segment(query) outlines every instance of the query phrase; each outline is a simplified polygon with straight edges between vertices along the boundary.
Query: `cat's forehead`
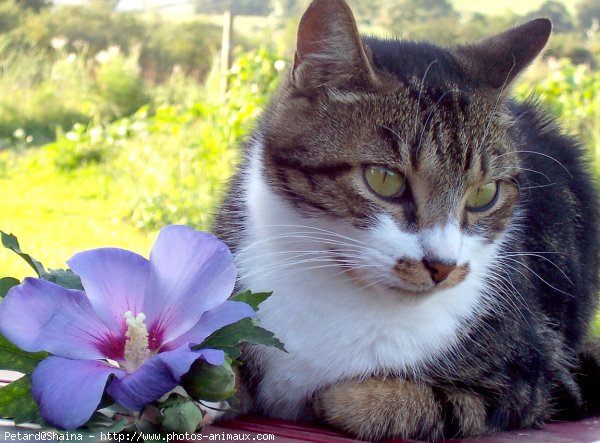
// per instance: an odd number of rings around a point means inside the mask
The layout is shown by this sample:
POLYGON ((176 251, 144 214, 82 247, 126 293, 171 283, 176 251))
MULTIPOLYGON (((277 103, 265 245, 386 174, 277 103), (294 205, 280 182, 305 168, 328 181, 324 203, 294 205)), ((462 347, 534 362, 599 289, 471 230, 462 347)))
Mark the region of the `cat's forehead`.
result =
POLYGON ((391 74, 404 84, 414 84, 415 79, 433 89, 443 89, 449 84, 455 85, 459 89, 467 93, 472 91, 472 82, 467 75, 462 66, 453 54, 445 48, 423 42, 416 42, 396 40, 383 40, 371 38, 363 38, 364 44, 369 48, 374 66, 391 74))
POLYGON ((432 175, 432 182, 443 171, 456 175, 472 174, 470 181, 484 178, 489 170, 514 161, 513 156, 508 154, 512 149, 512 143, 508 136, 510 121, 506 118, 503 105, 497 106, 486 97, 464 91, 456 84, 450 82, 433 86, 424 84, 412 78, 406 81, 398 80, 392 88, 376 93, 366 93, 354 92, 349 95, 339 91, 329 96, 329 100, 323 104, 323 112, 314 116, 325 128, 311 132, 311 137, 319 141, 323 154, 331 158, 340 155, 350 160, 388 164, 423 176, 432 175), (332 142, 343 138, 343 144, 332 142))

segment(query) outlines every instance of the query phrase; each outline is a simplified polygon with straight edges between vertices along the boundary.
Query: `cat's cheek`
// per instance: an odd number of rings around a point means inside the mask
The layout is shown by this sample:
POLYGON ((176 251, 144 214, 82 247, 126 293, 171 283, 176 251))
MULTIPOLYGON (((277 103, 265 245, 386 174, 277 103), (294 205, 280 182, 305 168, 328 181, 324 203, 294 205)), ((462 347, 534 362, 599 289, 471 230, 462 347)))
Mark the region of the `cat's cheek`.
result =
POLYGON ((496 243, 492 242, 491 243, 483 236, 470 235, 466 234, 463 238, 462 246, 458 261, 461 264, 465 264, 469 265, 473 273, 477 273, 483 270, 489 263, 490 259, 492 259, 496 252, 498 247, 496 243))
POLYGON ((388 214, 383 213, 378 215, 372 228, 365 232, 364 237, 364 242, 369 245, 383 256, 387 257, 387 264, 393 267, 397 261, 402 259, 418 261, 422 260, 424 255, 422 245, 418 234, 408 232, 401 230, 394 219, 388 214))

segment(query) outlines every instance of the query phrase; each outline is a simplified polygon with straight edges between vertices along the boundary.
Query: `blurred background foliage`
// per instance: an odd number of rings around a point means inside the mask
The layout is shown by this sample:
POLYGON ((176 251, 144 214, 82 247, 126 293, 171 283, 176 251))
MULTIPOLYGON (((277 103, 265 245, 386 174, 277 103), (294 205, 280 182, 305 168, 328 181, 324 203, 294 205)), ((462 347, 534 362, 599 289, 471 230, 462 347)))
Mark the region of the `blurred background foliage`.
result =
MULTIPOLYGON (((145 254, 158 229, 168 223, 183 223, 207 230, 226 183, 240 159, 240 147, 293 56, 297 20, 310 0, 233 0, 235 53, 225 95, 221 90, 223 75, 219 68, 224 0, 0 0, 0 229, 17 234, 24 248, 51 266, 58 267, 76 250, 105 245, 123 246, 145 254)), ((547 0, 482 2, 471 0, 349 0, 363 33, 429 41, 450 45, 488 36, 533 17, 544 16, 552 18, 555 30, 544 56, 523 76, 513 92, 519 99, 536 95, 567 131, 579 135, 596 164, 600 165, 600 8, 599 0, 547 0)), ((0 249, 0 275, 24 276, 28 270, 0 249)))

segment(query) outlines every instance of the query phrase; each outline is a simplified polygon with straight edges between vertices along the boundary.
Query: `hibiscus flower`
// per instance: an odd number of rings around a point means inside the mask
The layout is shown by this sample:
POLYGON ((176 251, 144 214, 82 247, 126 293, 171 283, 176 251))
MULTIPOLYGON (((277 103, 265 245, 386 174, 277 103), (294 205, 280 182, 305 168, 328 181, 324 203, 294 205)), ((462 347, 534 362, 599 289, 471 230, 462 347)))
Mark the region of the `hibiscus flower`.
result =
POLYGON ((80 277, 85 291, 70 290, 41 279, 27 278, 22 284, 11 289, 0 306, 0 333, 22 349, 29 352, 46 351, 52 355, 41 362, 31 375, 33 395, 45 420, 64 429, 73 429, 87 422, 98 406, 105 391, 123 407, 135 412, 172 390, 199 357, 214 366, 224 363, 224 351, 211 349, 191 350, 216 330, 254 314, 253 308, 244 303, 227 300, 234 288, 236 269, 230 252, 224 243, 213 236, 184 226, 168 226, 159 233, 148 260, 130 251, 114 248, 101 248, 78 253, 66 263, 80 277))

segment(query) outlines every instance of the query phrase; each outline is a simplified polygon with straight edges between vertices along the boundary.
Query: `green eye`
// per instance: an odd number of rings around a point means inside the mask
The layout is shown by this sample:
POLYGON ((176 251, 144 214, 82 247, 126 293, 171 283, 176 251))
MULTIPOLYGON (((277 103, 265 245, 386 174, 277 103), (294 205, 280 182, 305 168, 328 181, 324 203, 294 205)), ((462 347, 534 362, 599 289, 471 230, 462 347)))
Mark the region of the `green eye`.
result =
POLYGON ((371 165, 364 168, 364 179, 370 190, 379 196, 385 198, 395 198, 400 196, 403 192, 405 188, 405 178, 401 173, 394 171, 382 166, 371 165))
POLYGON ((490 182, 479 187, 468 196, 466 203, 467 210, 478 212, 484 211, 491 208, 496 202, 498 195, 498 182, 490 182))

